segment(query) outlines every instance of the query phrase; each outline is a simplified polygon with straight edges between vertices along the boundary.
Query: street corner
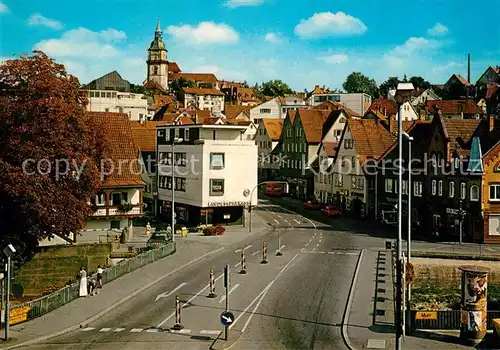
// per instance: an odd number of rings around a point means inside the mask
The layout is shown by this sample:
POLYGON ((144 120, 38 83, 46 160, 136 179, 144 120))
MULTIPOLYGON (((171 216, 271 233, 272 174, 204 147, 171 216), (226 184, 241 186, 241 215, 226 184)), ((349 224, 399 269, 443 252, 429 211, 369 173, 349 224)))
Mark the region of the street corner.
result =
POLYGON ((233 347, 237 342, 240 338, 243 333, 241 331, 233 329, 229 329, 231 330, 228 330, 227 340, 224 339, 224 334, 223 330, 220 334, 211 345, 209 349, 212 350, 216 350, 229 349, 233 347))

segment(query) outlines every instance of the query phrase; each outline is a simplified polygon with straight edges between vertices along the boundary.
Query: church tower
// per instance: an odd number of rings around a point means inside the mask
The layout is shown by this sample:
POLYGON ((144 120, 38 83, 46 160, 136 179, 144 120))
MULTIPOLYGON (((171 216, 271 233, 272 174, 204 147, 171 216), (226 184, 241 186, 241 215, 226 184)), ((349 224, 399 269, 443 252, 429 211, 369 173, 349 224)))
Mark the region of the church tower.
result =
POLYGON ((156 82, 166 90, 168 91, 168 71, 167 50, 164 42, 162 38, 162 32, 160 26, 160 22, 158 19, 155 33, 155 37, 150 46, 148 50, 147 71, 147 80, 150 81, 156 82))

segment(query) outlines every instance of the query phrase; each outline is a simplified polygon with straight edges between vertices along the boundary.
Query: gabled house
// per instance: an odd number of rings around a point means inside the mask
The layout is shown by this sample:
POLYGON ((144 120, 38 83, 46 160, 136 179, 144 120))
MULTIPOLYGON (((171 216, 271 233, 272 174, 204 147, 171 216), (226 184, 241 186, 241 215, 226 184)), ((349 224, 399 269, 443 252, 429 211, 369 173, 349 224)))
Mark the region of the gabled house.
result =
POLYGON ((224 106, 224 94, 220 90, 212 88, 211 89, 205 88, 196 88, 184 87, 180 93, 180 99, 184 104, 184 108, 190 108, 211 111, 214 115, 218 116, 223 112, 224 106))
POLYGON ((271 152, 275 149, 279 142, 281 134, 283 128, 284 120, 276 119, 264 119, 257 128, 255 139, 256 144, 258 147, 259 161, 258 165, 259 169, 259 182, 276 179, 277 173, 280 165, 272 162, 271 152))
MULTIPOLYGON (((406 102, 401 105, 403 121, 410 121, 419 119, 418 114, 418 113, 415 108, 413 103, 409 101, 406 102)), ((396 103, 396 101, 395 98, 396 91, 395 89, 391 89, 388 93, 388 99, 396 103)), ((396 105, 396 111, 398 107, 397 104, 396 105)))
POLYGON ((287 116, 284 122, 279 144, 272 155, 279 155, 281 162, 281 168, 279 172, 280 179, 287 181, 289 185, 290 194, 296 197, 306 199, 314 196, 314 177, 310 167, 313 161, 316 157, 319 146, 322 140, 323 126, 332 112, 326 110, 308 109, 303 109, 296 111, 288 111, 287 116))
POLYGON ((355 119, 353 118, 348 120, 340 140, 332 169, 333 181, 333 190, 334 202, 343 211, 351 212, 355 215, 365 216, 368 211, 366 207, 368 196, 368 191, 369 185, 366 180, 369 174, 367 170, 375 164, 375 160, 381 156, 394 142, 395 136, 387 130, 383 123, 378 119, 355 119))
POLYGON ((248 106, 236 105, 228 103, 225 103, 224 111, 223 115, 224 114, 227 119, 232 119, 239 120, 250 121, 250 111, 252 107, 248 106))
POLYGON ((360 118, 364 116, 358 114, 352 110, 343 105, 342 103, 338 102, 337 102, 326 101, 312 108, 315 109, 322 109, 332 111, 342 110, 346 112, 347 113, 349 117, 360 118))
POLYGON ((459 74, 453 74, 444 85, 443 91, 447 99, 456 99, 454 100, 473 98, 474 96, 474 88, 472 84, 459 74))
POLYGON ((303 99, 294 95, 287 95, 283 97, 279 97, 279 99, 281 110, 281 119, 285 118, 286 114, 289 110, 292 110, 305 109, 309 107, 303 99))
POLYGON ((500 83, 500 66, 494 66, 496 67, 489 66, 477 81, 476 83, 476 87, 485 86, 489 83, 500 83))
POLYGON ((261 120, 266 119, 282 119, 281 104, 279 97, 274 97, 254 107, 250 111, 250 120, 257 124, 259 124, 261 120))
POLYGON ((462 119, 479 119, 485 112, 472 100, 435 100, 433 101, 428 101, 426 105, 426 111, 429 119, 431 119, 430 115, 431 116, 435 114, 439 108, 441 114, 443 118, 462 119))
POLYGON ((109 146, 109 158, 107 162, 109 167, 99 192, 94 198, 88 200, 94 211, 86 222, 86 229, 80 233, 87 236, 85 240, 89 240, 90 236, 99 242, 98 235, 107 235, 109 230, 115 230, 115 235, 125 231, 127 240, 132 237, 132 219, 143 216, 143 194, 145 183, 141 178, 138 159, 139 154, 134 142, 131 125, 126 114, 95 112, 88 112, 87 117, 95 121, 106 133, 106 141, 109 146))
POLYGON ((398 107, 396 102, 392 100, 384 98, 379 98, 374 100, 373 100, 371 104, 367 110, 364 115, 365 118, 374 119, 385 120, 392 116, 396 115, 398 111, 398 107))
POLYGON ((429 88, 422 91, 422 92, 415 96, 411 99, 411 104, 414 106, 426 105, 427 101, 441 100, 441 97, 436 94, 432 88, 429 88))

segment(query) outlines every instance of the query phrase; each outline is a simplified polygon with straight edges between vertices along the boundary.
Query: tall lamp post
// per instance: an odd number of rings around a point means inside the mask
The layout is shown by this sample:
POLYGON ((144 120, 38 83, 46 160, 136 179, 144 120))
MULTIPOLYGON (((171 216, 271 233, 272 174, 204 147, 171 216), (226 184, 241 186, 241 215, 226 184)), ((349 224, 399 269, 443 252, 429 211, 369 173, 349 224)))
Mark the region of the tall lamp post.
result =
POLYGON ((265 181, 259 183, 251 190, 250 195, 249 215, 249 232, 252 232, 252 204, 253 194, 255 190, 256 189, 260 186, 267 183, 286 184, 288 183, 285 181, 265 181))
MULTIPOLYGON (((412 209, 411 205, 412 189, 412 181, 411 183, 412 170, 411 166, 412 162, 412 142, 414 138, 405 132, 403 130, 403 135, 408 142, 408 219, 407 217, 408 223, 407 248, 407 262, 410 263, 411 257, 411 241, 412 219, 412 209)), ((409 282, 406 287, 406 321, 407 329, 410 329, 411 323, 410 301, 411 299, 411 286, 409 282)))
POLYGON ((172 193, 171 198, 171 215, 172 227, 171 225, 172 231, 172 242, 175 242, 175 212, 174 208, 175 198, 175 150, 175 144, 178 143, 182 142, 184 140, 181 138, 173 138, 172 141, 171 163, 172 171, 172 177, 171 189, 172 193))
POLYGON ((398 157, 399 161, 398 182, 398 228, 397 251, 396 276, 396 308, 395 313, 396 343, 396 349, 398 350, 402 348, 402 326, 403 322, 402 313, 402 284, 403 280, 402 271, 402 199, 402 170, 401 165, 403 156, 402 153, 402 138, 403 134, 402 121, 402 107, 404 103, 410 100, 411 95, 414 90, 413 84, 409 83, 399 83, 397 89, 395 96, 395 99, 398 105, 398 157))
POLYGON ((7 258, 7 275, 6 288, 5 295, 6 293, 5 316, 5 340, 9 340, 9 327, 10 305, 10 290, 11 268, 11 258, 12 254, 16 252, 16 251, 12 244, 10 244, 4 248, 3 252, 7 258))

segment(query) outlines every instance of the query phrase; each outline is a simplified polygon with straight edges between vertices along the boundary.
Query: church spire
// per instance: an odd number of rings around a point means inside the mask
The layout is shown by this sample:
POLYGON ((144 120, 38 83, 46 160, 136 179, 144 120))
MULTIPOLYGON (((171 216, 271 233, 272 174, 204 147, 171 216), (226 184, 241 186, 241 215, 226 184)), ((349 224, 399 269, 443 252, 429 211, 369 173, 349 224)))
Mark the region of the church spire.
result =
POLYGON ((155 31, 155 36, 157 37, 161 37, 162 35, 162 33, 160 25, 160 21, 161 20, 157 19, 157 23, 155 31))

